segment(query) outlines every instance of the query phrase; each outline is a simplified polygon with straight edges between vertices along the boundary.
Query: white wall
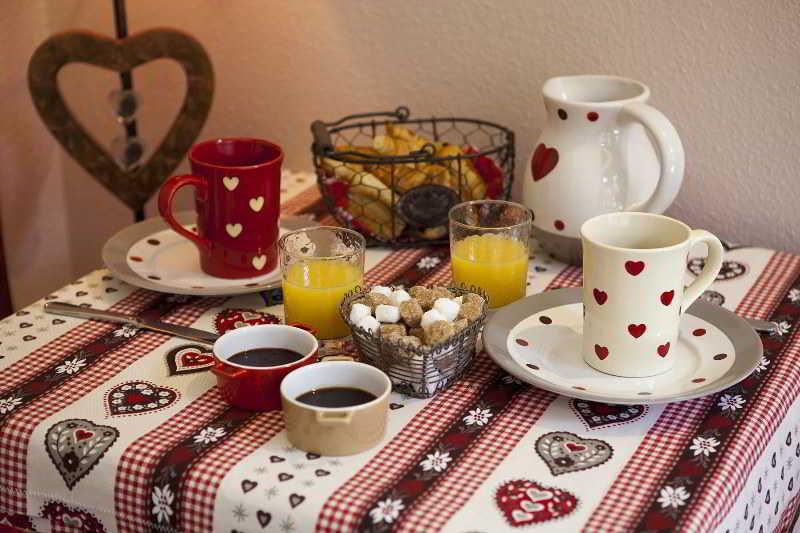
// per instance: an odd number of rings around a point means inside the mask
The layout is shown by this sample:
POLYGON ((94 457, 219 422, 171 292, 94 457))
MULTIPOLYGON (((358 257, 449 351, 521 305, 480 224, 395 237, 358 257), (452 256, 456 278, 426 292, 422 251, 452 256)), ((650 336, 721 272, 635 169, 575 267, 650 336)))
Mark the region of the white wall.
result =
MULTIPOLYGON (((652 86, 652 102, 671 118, 681 134, 687 153, 687 177, 682 191, 669 214, 730 239, 800 252, 800 186, 797 169, 800 165, 800 4, 794 0, 735 1, 509 0, 297 1, 127 0, 131 32, 156 26, 177 26, 199 37, 210 53, 217 74, 215 102, 202 136, 245 134, 265 137, 284 144, 290 168, 310 168, 308 126, 314 118, 332 119, 351 112, 385 109, 406 103, 417 114, 454 114, 479 116, 508 125, 517 133, 520 170, 545 118, 539 91, 546 77, 574 73, 612 73, 639 79, 652 86)), ((71 161, 43 127, 29 99, 26 82, 27 62, 36 46, 54 32, 78 27, 113 34, 111 0, 6 0, 0 13, 0 206, 16 305, 23 305, 100 264, 99 251, 106 238, 129 222, 129 212, 71 161)), ((61 77, 68 101, 100 139, 108 143, 118 132, 105 96, 117 84, 114 75, 75 65, 61 77)), ((139 121, 144 135, 152 147, 178 107, 184 86, 177 66, 162 62, 136 70, 136 83, 146 102, 139 121)))

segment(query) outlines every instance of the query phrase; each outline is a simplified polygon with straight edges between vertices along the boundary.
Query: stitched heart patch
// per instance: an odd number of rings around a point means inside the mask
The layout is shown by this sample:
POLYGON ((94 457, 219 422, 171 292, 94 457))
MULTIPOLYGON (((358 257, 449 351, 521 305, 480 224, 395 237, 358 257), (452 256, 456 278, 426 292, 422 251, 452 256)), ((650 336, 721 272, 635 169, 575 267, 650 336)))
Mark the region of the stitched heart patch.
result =
POLYGON ((110 426, 99 425, 85 419, 68 419, 54 425, 46 432, 45 443, 48 454, 54 465, 69 489, 73 488, 82 478, 86 476, 118 438, 119 434, 118 430, 110 426))
POLYGON ((125 416, 143 414, 158 411, 169 407, 176 402, 180 395, 178 391, 169 387, 159 386, 147 381, 130 381, 118 385, 105 393, 105 403, 106 411, 109 416, 125 416))
POLYGON ((518 527, 545 522, 568 515, 577 507, 578 499, 572 494, 564 490, 552 487, 546 487, 533 480, 515 479, 503 483, 495 493, 495 502, 507 522, 513 527, 518 527))
POLYGON ((566 432, 551 432, 540 437, 534 445, 537 453, 547 465, 553 475, 557 476, 562 474, 580 471, 599 466, 609 460, 613 454, 613 448, 607 443, 598 439, 584 439, 572 433, 566 432))
POLYGON ((643 271, 645 267, 645 263, 642 261, 626 261, 625 268, 628 273, 633 276, 637 276, 643 271))
POLYGON ((218 314, 214 320, 214 326, 218 334, 222 335, 226 332, 240 327, 263 324, 277 324, 281 322, 277 316, 267 313, 260 312, 249 309, 226 309, 218 314))
POLYGON ((640 418, 646 414, 648 409, 647 405, 616 405, 594 402, 583 400, 572 399, 569 403, 570 407, 588 429, 594 429, 628 423, 640 418))
POLYGON ((167 353, 166 359, 170 371, 170 375, 176 375, 187 374, 204 371, 214 365, 213 356, 207 346, 189 344, 177 347, 167 353))
POLYGON ((559 153, 555 148, 549 147, 542 143, 540 143, 536 148, 532 157, 531 162, 532 176, 534 181, 538 181, 548 175, 557 165, 559 158, 559 153))
POLYGON ((598 304, 599 305, 603 305, 607 300, 608 296, 606 292, 604 291, 599 290, 595 288, 594 290, 593 288, 593 294, 594 298, 598 304))

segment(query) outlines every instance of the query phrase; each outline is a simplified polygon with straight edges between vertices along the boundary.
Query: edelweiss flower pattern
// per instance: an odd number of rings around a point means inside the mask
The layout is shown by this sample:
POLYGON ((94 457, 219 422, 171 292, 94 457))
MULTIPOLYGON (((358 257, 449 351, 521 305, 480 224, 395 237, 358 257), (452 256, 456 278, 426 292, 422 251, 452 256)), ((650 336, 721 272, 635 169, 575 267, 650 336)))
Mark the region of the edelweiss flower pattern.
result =
POLYGON ((670 508, 677 509, 685 504, 691 494, 682 486, 675 487, 667 486, 661 489, 658 501, 662 508, 670 508))
POLYGON ((423 471, 428 471, 433 470, 436 472, 441 472, 445 470, 451 460, 449 453, 443 453, 437 450, 432 454, 428 454, 425 460, 420 463, 423 471))
POLYGON ((724 394, 719 398, 718 406, 724 411, 730 411, 732 412, 740 409, 744 406, 745 402, 741 395, 736 395, 724 394))
POLYGON ((153 505, 152 512, 156 516, 159 523, 168 521, 173 513, 173 510, 171 506, 174 500, 174 496, 169 486, 165 485, 162 487, 154 487, 152 495, 152 501, 153 505))
POLYGON ((759 372, 759 373, 765 370, 766 370, 769 365, 770 361, 765 357, 762 356, 762 357, 759 362, 757 367, 755 368, 755 372, 759 372))
POLYGON ((794 288, 789 291, 788 295, 788 299, 792 302, 797 303, 795 302, 800 302, 800 289, 796 288, 794 288))
POLYGON ((216 442, 223 437, 226 433, 225 428, 215 427, 206 427, 198 434, 193 437, 195 443, 200 444, 210 444, 216 442))
POLYGON ((488 423, 489 419, 492 415, 491 411, 488 409, 477 408, 473 410, 470 410, 468 415, 463 419, 466 425, 470 426, 473 425, 482 426, 488 423))
POLYGON ((16 396, 7 397, 0 400, 0 414, 5 414, 10 412, 14 410, 18 406, 22 403, 22 399, 16 396))
POLYGON ((56 374, 63 374, 72 375, 78 372, 86 363, 85 359, 80 358, 76 357, 72 359, 65 361, 64 364, 60 365, 56 368, 56 374))
POLYGON ((112 333, 116 337, 130 338, 134 336, 138 331, 137 327, 127 324, 116 330, 112 333))
POLYGON ((387 499, 380 502, 369 513, 373 523, 378 523, 383 522, 390 524, 396 520, 399 517, 400 513, 405 507, 402 501, 398 499, 387 498, 387 499))
POLYGON ((707 457, 711 454, 716 452, 716 449, 720 444, 718 440, 712 437, 697 437, 693 439, 690 449, 694 454, 695 456, 702 455, 707 457))
POLYGON ((417 263, 417 268, 424 270, 428 270, 434 268, 441 263, 441 259, 437 257, 422 257, 417 263))

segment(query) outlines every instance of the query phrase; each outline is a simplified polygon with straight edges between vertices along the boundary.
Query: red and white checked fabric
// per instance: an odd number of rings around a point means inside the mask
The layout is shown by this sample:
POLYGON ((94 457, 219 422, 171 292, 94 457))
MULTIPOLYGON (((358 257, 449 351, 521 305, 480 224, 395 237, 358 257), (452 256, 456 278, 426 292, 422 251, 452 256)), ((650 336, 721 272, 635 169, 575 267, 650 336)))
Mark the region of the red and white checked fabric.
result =
POLYGON ((781 518, 774 531, 776 533, 787 533, 792 531, 792 527, 796 524, 800 510, 800 494, 795 496, 788 502, 781 515, 781 518))
POLYGON ((163 424, 139 438, 127 448, 118 463, 115 485, 115 510, 117 521, 117 527, 120 533, 137 533, 149 529, 151 524, 149 503, 151 502, 150 485, 151 475, 164 453, 181 441, 203 428, 208 421, 218 416, 228 408, 227 404, 222 400, 217 389, 213 387, 163 424))
MULTIPOLYGON (((171 337, 161 334, 144 332, 126 344, 107 354, 90 368, 82 372, 67 382, 69 386, 60 386, 44 394, 19 411, 10 416, 0 430, 0 469, 6 475, 3 481, 5 490, 0 491, 0 508, 13 513, 26 514, 27 452, 31 435, 37 426, 45 419, 86 395, 127 368, 130 364, 154 350, 171 337)), ((221 303, 221 299, 206 299, 201 305, 183 306, 170 315, 170 322, 182 325, 188 325, 192 323, 208 309, 221 303)))
MULTIPOLYGON (((653 491, 657 490, 711 405, 711 398, 701 398, 694 400, 669 404, 642 441, 586 524, 586 531, 603 531, 624 530, 632 528, 654 496, 653 491)), ((800 258, 776 251, 763 272, 747 293, 737 308, 737 313, 745 314, 744 309, 753 318, 765 318, 787 288, 787 284, 794 278, 800 258)), ((716 501, 711 515, 724 517, 725 513, 716 501)), ((725 511, 730 508, 731 501, 725 506, 725 511)), ((728 483, 724 478, 719 478, 721 483, 728 483)))
POLYGON ((317 185, 308 187, 288 200, 281 203, 281 212, 288 214, 297 214, 299 213, 321 199, 321 196, 317 185))
MULTIPOLYGON (((53 340, 6 368, 0 371, 0 396, 16 388, 23 383, 46 370, 65 355, 74 351, 90 341, 112 331, 118 327, 108 323, 96 321, 86 321, 53 340)), ((137 290, 109 308, 109 310, 125 313, 136 313, 160 295, 149 291, 137 290)))
POLYGON ((284 428, 282 414, 279 410, 260 414, 249 421, 232 436, 227 439, 222 446, 217 446, 199 459, 184 476, 178 525, 180 531, 189 531, 196 532, 213 530, 213 516, 218 489, 225 475, 239 462, 271 439, 284 428))
POLYGON ((422 496, 404 516, 397 528, 398 532, 435 531, 441 529, 454 514, 461 508, 530 430, 557 396, 554 394, 532 387, 517 396, 497 417, 490 427, 467 452, 460 462, 454 467, 448 470, 447 475, 429 492, 422 496))
POLYGON ((394 482, 410 466, 409 462, 431 444, 437 435, 451 424, 455 416, 474 401, 479 395, 484 386, 499 375, 497 368, 486 356, 478 357, 472 369, 459 381, 451 387, 438 395, 422 410, 393 438, 354 476, 343 485, 326 501, 319 515, 316 530, 324 532, 350 531, 355 529, 370 503, 381 494, 385 487, 394 482))
POLYGON ((365 284, 377 284, 391 281, 395 277, 409 268, 413 265, 426 254, 426 250, 422 249, 403 249, 389 254, 365 274, 365 284))

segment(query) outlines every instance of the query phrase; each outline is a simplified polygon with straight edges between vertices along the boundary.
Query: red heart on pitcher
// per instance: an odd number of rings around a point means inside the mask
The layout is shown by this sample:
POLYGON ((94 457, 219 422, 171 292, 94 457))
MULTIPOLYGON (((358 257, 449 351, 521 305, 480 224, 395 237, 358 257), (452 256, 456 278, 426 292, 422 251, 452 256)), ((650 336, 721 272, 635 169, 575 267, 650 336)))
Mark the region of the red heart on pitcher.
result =
POLYGON ((670 347, 670 343, 668 342, 666 343, 658 346, 657 351, 658 355, 662 357, 664 357, 668 354, 670 347))
POLYGON ((607 300, 608 296, 606 292, 605 291, 601 291, 595 288, 594 290, 593 288, 593 295, 598 305, 603 305, 607 300))
POLYGON ((518 527, 547 521, 568 515, 577 507, 578 500, 574 495, 564 490, 542 485, 535 481, 518 479, 508 481, 501 485, 495 495, 495 502, 509 524, 514 527, 518 527))
POLYGON ((646 329, 646 324, 631 324, 627 327, 629 334, 635 338, 639 338, 645 333, 646 329))
POLYGON ((558 151, 553 147, 548 148, 544 143, 540 143, 535 150, 531 160, 531 165, 533 180, 537 181, 543 178, 551 172, 558 163, 559 157, 558 151))
POLYGON ((600 360, 604 360, 609 355, 609 351, 607 347, 602 346, 595 344, 594 349, 597 356, 600 360))
POLYGON ((670 305, 673 299, 675 294, 674 290, 670 290, 672 291, 667 291, 662 293, 660 297, 661 303, 666 306, 670 305))
POLYGON ((645 267, 645 263, 642 261, 626 261, 625 268, 628 273, 633 276, 637 276, 643 271, 645 267))

